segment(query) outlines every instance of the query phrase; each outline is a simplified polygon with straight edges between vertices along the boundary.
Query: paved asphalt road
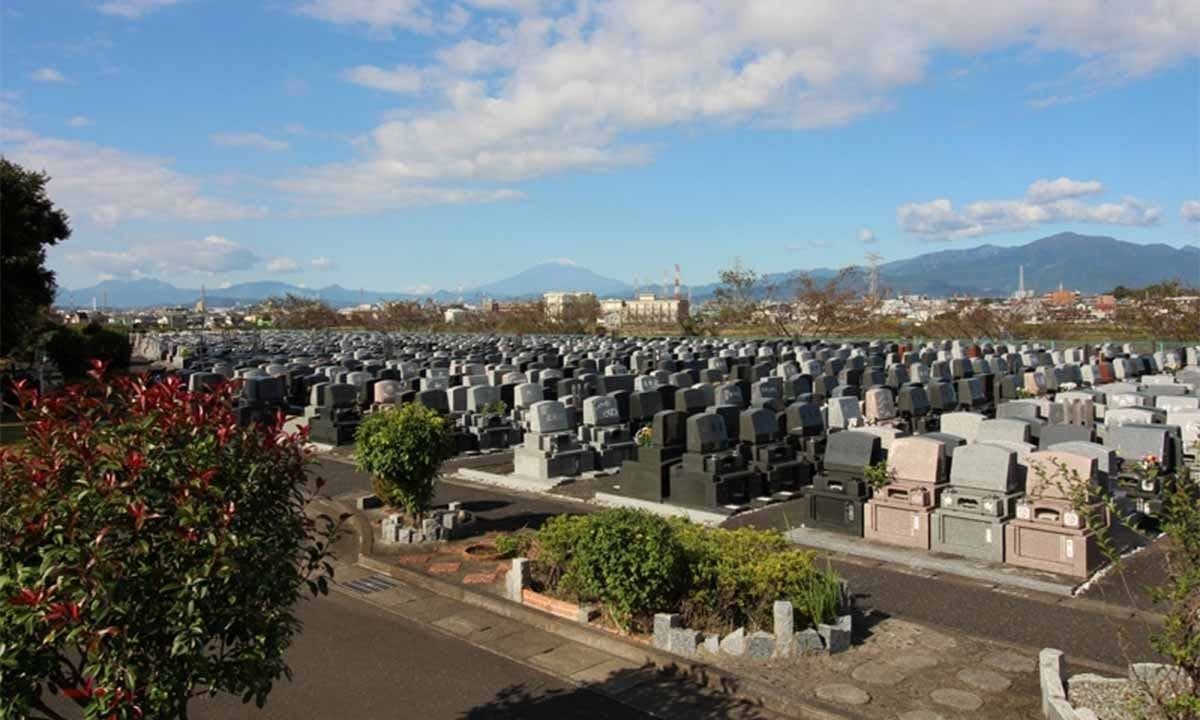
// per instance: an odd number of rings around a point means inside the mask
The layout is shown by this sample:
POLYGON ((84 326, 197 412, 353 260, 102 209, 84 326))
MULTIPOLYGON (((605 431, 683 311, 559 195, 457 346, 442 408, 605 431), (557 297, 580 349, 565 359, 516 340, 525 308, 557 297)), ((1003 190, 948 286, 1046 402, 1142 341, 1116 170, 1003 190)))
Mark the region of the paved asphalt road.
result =
MULTIPOLYGON (((1110 593, 1088 593, 1093 599, 1108 601, 1111 612, 1099 613, 1056 598, 1035 599, 955 579, 924 577, 883 567, 877 563, 843 562, 834 559, 833 568, 850 581, 860 607, 885 616, 893 616, 972 635, 1033 648, 1056 647, 1064 650, 1069 657, 1119 668, 1131 660, 1146 660, 1155 657, 1148 640, 1151 629, 1143 620, 1131 619, 1118 607, 1125 605, 1110 578, 1099 584, 1110 593)), ((440 483, 434 501, 441 504, 457 499, 480 518, 479 532, 539 526, 550 515, 568 512, 591 512, 598 507, 553 498, 505 492, 474 486, 440 483)), ((369 490, 369 480, 347 463, 323 459, 316 470, 327 482, 325 494, 348 502, 350 494, 369 490)), ((1161 551, 1153 548, 1129 559, 1127 573, 1140 587, 1161 576, 1161 551)), ((766 513, 759 521, 771 525, 766 513)))
POLYGON ((597 694, 583 690, 439 632, 388 613, 353 597, 334 592, 326 597, 304 602, 299 614, 306 625, 287 656, 296 676, 275 687, 265 708, 242 704, 238 698, 226 696, 195 701, 190 716, 198 720, 345 718, 364 720, 511 718, 557 720, 641 719, 650 717, 597 694))

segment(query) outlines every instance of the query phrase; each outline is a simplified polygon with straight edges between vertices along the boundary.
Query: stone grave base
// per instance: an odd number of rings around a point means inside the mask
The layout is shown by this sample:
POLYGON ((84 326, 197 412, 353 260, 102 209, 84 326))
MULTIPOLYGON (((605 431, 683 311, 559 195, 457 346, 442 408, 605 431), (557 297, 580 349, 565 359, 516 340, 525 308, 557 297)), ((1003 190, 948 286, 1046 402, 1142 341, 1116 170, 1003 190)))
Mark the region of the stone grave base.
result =
POLYGON ((1005 527, 1006 563, 1086 579, 1105 562, 1095 535, 1085 530, 1049 526, 1029 521, 1013 520, 1005 527))
POLYGON ((921 549, 884 545, 848 536, 811 528, 795 528, 784 533, 791 542, 806 547, 884 562, 899 569, 907 569, 954 575, 1001 586, 1019 588, 1063 596, 1072 596, 1081 583, 1075 579, 972 559, 934 555, 921 549))
POLYGON ((881 502, 871 499, 864 507, 864 539, 887 544, 928 550, 930 546, 930 525, 932 508, 881 502))

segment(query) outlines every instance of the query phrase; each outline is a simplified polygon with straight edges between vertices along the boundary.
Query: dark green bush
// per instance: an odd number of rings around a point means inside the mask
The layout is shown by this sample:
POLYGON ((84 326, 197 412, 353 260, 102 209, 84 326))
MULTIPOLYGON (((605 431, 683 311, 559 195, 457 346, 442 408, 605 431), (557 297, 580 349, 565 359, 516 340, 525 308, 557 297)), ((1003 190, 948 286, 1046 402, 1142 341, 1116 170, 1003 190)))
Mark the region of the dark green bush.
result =
POLYGON ((131 346, 127 335, 93 323, 80 330, 58 325, 53 329, 46 340, 44 348, 48 357, 68 381, 81 380, 89 368, 89 360, 100 360, 111 370, 127 370, 130 362, 131 346))
POLYGON ((767 629, 771 627, 774 601, 784 599, 793 602, 801 625, 829 620, 836 614, 838 582, 835 577, 828 578, 813 566, 813 552, 796 549, 778 532, 745 528, 733 530, 707 528, 683 521, 675 521, 675 529, 685 549, 689 574, 687 591, 682 608, 688 626, 719 630, 745 625, 767 629), (827 611, 831 598, 834 609, 832 613, 827 611))
MULTIPOLYGON (((840 605, 840 583, 834 572, 815 568, 813 552, 796 549, 778 532, 749 529, 728 530, 703 527, 684 521, 670 521, 645 513, 628 510, 609 510, 585 516, 559 516, 550 519, 538 532, 532 549, 534 580, 553 594, 580 602, 600 602, 618 624, 645 626, 654 612, 679 610, 687 627, 721 632, 742 625, 771 629, 774 601, 784 599, 793 602, 799 626, 834 620, 840 605)), ((521 539, 505 540, 516 545, 521 539)))
POLYGON ((527 531, 520 531, 515 533, 498 536, 494 541, 500 558, 514 558, 528 555, 534 541, 534 533, 527 531))
POLYGON ((682 549, 669 522, 657 516, 642 512, 620 509, 583 516, 554 518, 543 527, 538 536, 538 562, 545 566, 552 587, 563 595, 584 602, 599 602, 619 627, 645 626, 652 614, 672 605, 684 575, 684 558, 682 549))

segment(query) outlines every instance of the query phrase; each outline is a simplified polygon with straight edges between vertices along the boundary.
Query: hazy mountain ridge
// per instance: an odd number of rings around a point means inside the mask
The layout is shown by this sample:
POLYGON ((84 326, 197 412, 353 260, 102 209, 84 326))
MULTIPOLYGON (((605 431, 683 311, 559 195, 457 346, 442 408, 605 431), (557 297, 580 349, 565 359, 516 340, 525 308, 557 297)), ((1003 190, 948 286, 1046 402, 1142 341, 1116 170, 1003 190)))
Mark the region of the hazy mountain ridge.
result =
MULTIPOLYGON (((1019 267, 1024 265, 1026 288, 1041 293, 1062 286, 1090 293, 1106 292, 1118 285, 1137 287, 1171 279, 1200 286, 1200 247, 1175 248, 1164 244, 1139 245, 1104 236, 1087 236, 1069 232, 1048 236, 1022 246, 1004 247, 987 244, 976 247, 940 250, 879 265, 881 285, 894 294, 1007 296, 1017 289, 1019 267)), ((635 289, 630 285, 564 261, 544 262, 514 275, 464 291, 461 295, 467 302, 483 297, 502 299, 531 297, 554 291, 592 291, 599 297, 629 296, 635 289)), ((319 288, 304 288, 279 281, 254 281, 207 290, 206 297, 210 308, 249 304, 288 293, 321 299, 337 307, 393 300, 418 300, 430 298, 440 302, 454 302, 461 294, 446 289, 422 294, 348 289, 335 284, 319 288)), ((59 303, 89 307, 93 298, 111 307, 137 307, 194 304, 200 295, 199 289, 178 288, 160 280, 147 278, 132 280, 108 280, 88 288, 59 291, 59 303)), ((711 296, 717 283, 691 286, 693 297, 698 302, 711 296)), ((769 280, 780 285, 804 271, 796 270, 767 274, 769 280)), ((832 277, 837 271, 827 267, 807 271, 819 279, 832 277)))

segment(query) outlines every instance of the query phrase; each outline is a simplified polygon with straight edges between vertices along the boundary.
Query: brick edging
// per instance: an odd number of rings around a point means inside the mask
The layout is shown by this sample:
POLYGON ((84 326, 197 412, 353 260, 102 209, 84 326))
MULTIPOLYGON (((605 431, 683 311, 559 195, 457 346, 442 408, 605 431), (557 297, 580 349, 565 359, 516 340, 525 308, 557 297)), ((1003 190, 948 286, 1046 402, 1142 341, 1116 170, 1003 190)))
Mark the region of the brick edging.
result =
POLYGON ((356 564, 365 569, 384 574, 433 593, 476 607, 635 663, 652 664, 665 673, 686 678, 711 690, 743 699, 780 714, 817 720, 842 720, 854 715, 817 702, 792 697, 767 684, 739 676, 711 665, 678 656, 539 611, 530 609, 505 599, 477 592, 406 568, 395 566, 367 556, 360 556, 356 564))

